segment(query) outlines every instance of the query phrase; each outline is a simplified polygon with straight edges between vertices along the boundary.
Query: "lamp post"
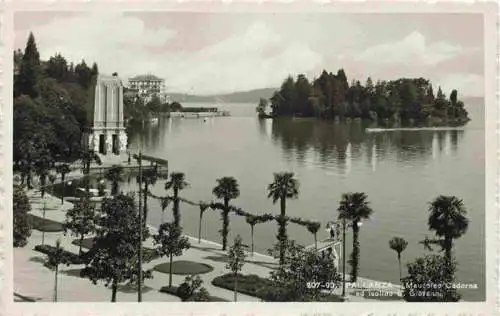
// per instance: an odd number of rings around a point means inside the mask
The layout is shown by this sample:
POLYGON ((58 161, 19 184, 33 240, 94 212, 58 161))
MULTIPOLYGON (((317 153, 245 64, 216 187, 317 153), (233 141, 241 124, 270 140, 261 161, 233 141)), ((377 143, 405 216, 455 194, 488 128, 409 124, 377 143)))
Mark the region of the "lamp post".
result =
POLYGON ((142 153, 140 149, 138 155, 134 155, 134 157, 137 161, 139 166, 139 174, 138 178, 139 182, 139 190, 138 195, 139 193, 138 211, 139 231, 138 254, 138 302, 142 302, 142 237, 143 233, 142 216, 142 212, 141 208, 142 208, 141 202, 142 198, 142 153))

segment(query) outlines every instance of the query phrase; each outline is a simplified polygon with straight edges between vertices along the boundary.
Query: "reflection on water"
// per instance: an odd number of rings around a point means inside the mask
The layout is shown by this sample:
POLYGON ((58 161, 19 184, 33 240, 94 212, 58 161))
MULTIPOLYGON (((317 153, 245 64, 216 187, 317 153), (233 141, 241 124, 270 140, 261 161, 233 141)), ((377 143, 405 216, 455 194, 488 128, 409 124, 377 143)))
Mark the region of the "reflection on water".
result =
POLYGON ((343 174, 348 174, 353 160, 364 159, 375 171, 377 160, 385 158, 389 155, 396 155, 397 160, 401 162, 407 162, 412 160, 435 159, 443 153, 448 156, 456 153, 460 140, 464 137, 465 130, 441 130, 433 131, 429 130, 415 131, 399 130, 376 133, 366 133, 362 121, 354 121, 347 123, 339 123, 310 119, 291 119, 286 118, 272 121, 266 120, 259 121, 259 129, 262 135, 266 135, 267 121, 272 123, 272 137, 275 143, 281 146, 286 159, 296 159, 298 163, 303 164, 310 161, 311 152, 318 153, 319 157, 317 163, 322 164, 334 163, 343 174))
MULTIPOLYGON (((217 178, 224 176, 234 176, 240 184, 241 196, 234 200, 235 205, 255 214, 279 212, 279 208, 268 199, 266 189, 272 178, 272 172, 294 171, 300 183, 300 197, 287 203, 287 214, 326 223, 336 217, 336 209, 342 193, 362 191, 368 195, 374 214, 361 229, 360 275, 398 283, 398 267, 394 252, 386 245, 393 236, 403 236, 409 243, 403 258, 408 262, 427 253, 419 243, 426 235, 431 236, 427 226, 428 202, 440 194, 455 195, 463 199, 469 212, 470 224, 467 234, 456 241, 456 256, 459 263, 456 280, 466 283, 478 283, 481 289, 474 291, 462 291, 466 300, 484 300, 485 251, 484 238, 484 128, 471 109, 472 120, 464 130, 426 130, 416 131, 400 130, 366 133, 363 122, 338 123, 312 119, 300 119, 258 120, 255 116, 255 105, 226 105, 233 116, 205 120, 160 118, 159 123, 129 133, 130 149, 135 151, 141 144, 145 154, 168 159, 171 170, 184 172, 190 185, 182 194, 192 200, 213 200, 212 191, 217 178)), ((276 239, 276 226, 271 224, 257 227, 258 232, 255 236, 256 251, 264 253, 276 239)), ((199 209, 182 204, 182 217, 184 232, 197 235, 199 209)), ((220 215, 209 212, 204 219, 204 238, 220 242, 220 215)), ((231 218, 229 240, 239 234, 246 240, 250 239, 248 223, 236 216, 231 218)), ((288 235, 302 245, 310 245, 313 241, 310 233, 301 227, 290 225, 288 235)), ((149 225, 157 225, 161 217, 161 208, 157 201, 150 201, 149 225)), ((159 182, 150 189, 157 195, 165 195, 164 182, 159 182)), ((128 187, 136 188, 133 178, 128 187)), ((326 238, 321 230, 318 239, 326 238)))

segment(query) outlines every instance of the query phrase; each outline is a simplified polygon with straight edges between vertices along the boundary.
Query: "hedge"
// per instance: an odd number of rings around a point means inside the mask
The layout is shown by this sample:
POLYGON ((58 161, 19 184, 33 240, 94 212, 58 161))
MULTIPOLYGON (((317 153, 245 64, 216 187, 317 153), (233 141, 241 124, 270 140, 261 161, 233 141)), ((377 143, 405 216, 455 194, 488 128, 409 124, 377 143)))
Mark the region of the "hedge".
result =
MULTIPOLYGON (((265 293, 273 292, 277 290, 270 279, 260 277, 256 275, 246 275, 238 274, 238 284, 237 291, 240 293, 259 298, 264 301, 265 299, 265 293)), ((229 273, 224 275, 217 277, 212 280, 212 285, 233 291, 234 291, 234 274, 229 273)), ((330 302, 341 302, 341 298, 339 296, 330 294, 324 294, 319 301, 330 302)))
MULTIPOLYGON (((180 297, 177 292, 178 288, 179 287, 171 286, 173 287, 163 286, 159 291, 159 292, 168 294, 173 295, 180 298, 180 297)), ((209 298, 208 302, 228 302, 230 301, 219 297, 213 296, 209 296, 209 298)), ((186 302, 191 301, 189 298, 186 302)))
MULTIPOLYGON (((267 288, 272 288, 273 284, 271 280, 254 275, 246 275, 238 274, 238 284, 237 291, 244 294, 262 299, 261 291, 267 288)), ((212 285, 233 291, 234 289, 234 273, 229 273, 224 275, 217 277, 212 280, 212 285)))
POLYGON ((33 229, 43 232, 63 232, 64 228, 62 223, 36 216, 32 214, 27 214, 29 215, 29 219, 28 219, 30 224, 33 229))
MULTIPOLYGON (((68 251, 64 250, 62 251, 64 255, 68 260, 71 264, 83 264, 85 263, 83 259, 78 255, 68 251)), ((48 255, 55 253, 56 249, 57 248, 49 245, 38 245, 34 247, 34 250, 45 254, 48 255)))

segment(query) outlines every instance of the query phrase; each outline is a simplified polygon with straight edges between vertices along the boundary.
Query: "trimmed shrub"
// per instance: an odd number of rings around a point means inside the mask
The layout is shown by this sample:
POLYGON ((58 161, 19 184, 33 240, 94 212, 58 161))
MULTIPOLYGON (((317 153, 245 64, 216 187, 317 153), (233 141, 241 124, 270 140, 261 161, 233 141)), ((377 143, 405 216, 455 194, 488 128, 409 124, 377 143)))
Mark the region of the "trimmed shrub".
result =
MULTIPOLYGON (((178 287, 172 286, 173 287, 163 286, 158 292, 165 293, 179 297, 177 293, 178 291, 178 287)), ((208 302, 228 302, 230 301, 219 297, 213 296, 208 295, 208 302)), ((195 294, 186 300, 187 301, 202 301, 200 300, 196 300, 200 298, 199 297, 196 292, 195 294)), ((200 295, 200 296, 205 294, 203 293, 198 295, 200 295)))
POLYGON ((62 223, 47 219, 44 219, 40 217, 30 214, 29 215, 29 222, 32 228, 39 231, 44 232, 63 232, 64 228, 62 223))
MULTIPOLYGON (((83 264, 85 263, 84 259, 79 256, 78 255, 68 251, 64 250, 63 251, 64 256, 68 259, 68 261, 72 264, 83 264)), ((34 250, 43 253, 47 255, 51 255, 55 253, 56 249, 56 247, 48 245, 38 245, 34 247, 34 250)))
MULTIPOLYGON (((238 274, 238 282, 237 291, 240 293, 259 298, 264 301, 270 297, 269 293, 279 292, 270 279, 260 277, 256 275, 246 275, 238 274)), ((212 285, 233 291, 234 289, 234 274, 230 273, 212 279, 212 285)), ((341 300, 339 296, 325 294, 320 301, 327 302, 340 302, 341 300)))

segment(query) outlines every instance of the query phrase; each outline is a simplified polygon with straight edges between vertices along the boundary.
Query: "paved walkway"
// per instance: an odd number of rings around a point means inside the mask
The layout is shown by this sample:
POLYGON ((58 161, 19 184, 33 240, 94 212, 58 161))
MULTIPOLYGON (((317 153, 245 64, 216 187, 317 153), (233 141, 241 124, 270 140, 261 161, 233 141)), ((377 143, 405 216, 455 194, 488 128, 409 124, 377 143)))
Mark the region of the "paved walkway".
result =
MULTIPOLYGON (((17 295, 28 297, 38 301, 52 301, 54 281, 54 273, 42 265, 45 255, 33 250, 34 246, 42 243, 42 233, 34 230, 26 247, 14 249, 14 290, 17 295)), ((187 260, 206 263, 215 268, 211 272, 199 275, 204 281, 203 285, 211 295, 232 301, 234 296, 232 291, 213 286, 211 282, 214 278, 229 272, 225 267, 226 253, 220 250, 221 246, 216 243, 204 240, 198 243, 198 239, 188 236, 191 240, 191 248, 182 255, 173 260, 187 260)), ((71 265, 60 268, 61 272, 59 276, 59 301, 101 301, 105 302, 110 301, 112 291, 101 283, 94 285, 88 280, 80 278, 77 272, 82 266, 71 265)), ((73 207, 72 203, 64 201, 62 205, 59 198, 46 193, 44 198, 42 199, 38 190, 32 190, 27 192, 32 205, 32 214, 41 217, 43 216, 42 211, 45 205, 46 211, 45 218, 64 223, 67 210, 73 207)), ((180 301, 176 296, 158 292, 161 287, 168 285, 168 274, 153 272, 153 279, 148 279, 144 281, 146 288, 143 294, 143 301, 180 301)), ((242 274, 253 274, 263 277, 269 277, 270 270, 277 266, 277 261, 272 257, 256 253, 252 256, 248 254, 247 261, 242 270, 242 274)), ((70 243, 77 237, 58 233, 44 233, 44 244, 55 245, 57 239, 60 238, 62 247, 70 252, 78 253, 78 247, 70 243)), ((117 295, 117 301, 137 301, 137 294, 134 288, 130 289, 121 287, 117 295)), ((367 299, 354 295, 356 289, 348 285, 347 292, 350 301, 367 301, 367 299)), ((160 263, 167 262, 168 258, 160 258, 144 265, 144 269, 150 269, 160 263)), ((238 301, 256 302, 260 299, 239 293, 238 294, 238 301)), ((376 281, 360 278, 358 286, 369 287, 376 281)), ((173 275, 173 285, 177 286, 184 281, 185 276, 173 275)), ((152 247, 152 240, 150 239, 143 244, 147 247, 152 247)), ((387 290, 396 291, 399 287, 395 286, 387 290)), ((341 288, 334 292, 340 295, 341 288)), ((73 176, 77 176, 76 171, 73 176)), ((81 173, 77 174, 81 177, 81 173)))

